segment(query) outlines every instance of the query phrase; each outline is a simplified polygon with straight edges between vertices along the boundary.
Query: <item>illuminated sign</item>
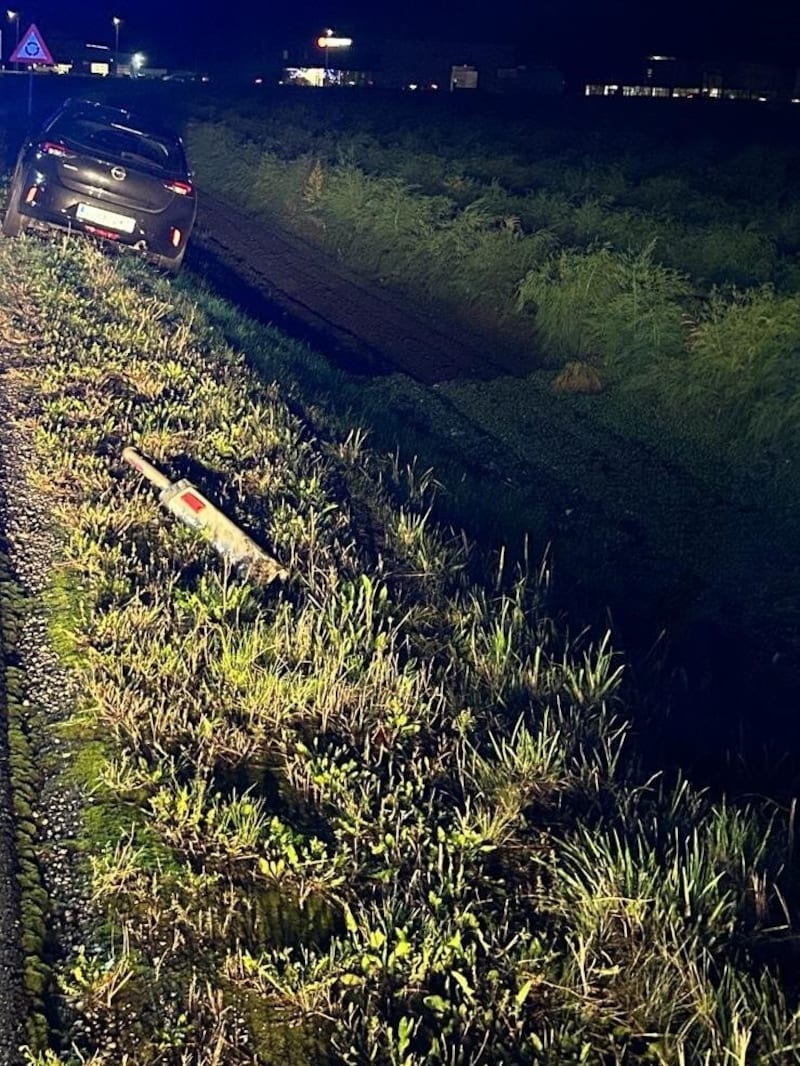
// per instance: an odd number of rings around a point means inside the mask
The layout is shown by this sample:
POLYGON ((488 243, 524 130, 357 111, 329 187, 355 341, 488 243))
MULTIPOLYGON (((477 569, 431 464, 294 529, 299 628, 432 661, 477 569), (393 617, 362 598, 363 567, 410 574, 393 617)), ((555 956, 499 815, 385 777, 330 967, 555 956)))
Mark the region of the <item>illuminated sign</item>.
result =
POLYGON ((317 40, 317 45, 321 48, 329 48, 350 47, 353 42, 352 38, 322 35, 317 40))
POLYGON ((475 67, 466 65, 454 65, 451 69, 451 80, 450 84, 451 90, 466 89, 476 89, 478 85, 478 72, 475 67))

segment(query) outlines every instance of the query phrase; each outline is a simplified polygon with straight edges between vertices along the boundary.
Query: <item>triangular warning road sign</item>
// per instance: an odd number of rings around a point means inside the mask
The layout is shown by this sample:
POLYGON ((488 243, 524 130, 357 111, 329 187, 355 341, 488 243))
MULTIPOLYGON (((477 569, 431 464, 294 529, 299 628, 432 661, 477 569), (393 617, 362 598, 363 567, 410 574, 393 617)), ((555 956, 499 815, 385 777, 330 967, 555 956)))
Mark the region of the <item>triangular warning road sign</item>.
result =
POLYGON ((38 29, 35 24, 32 24, 21 38, 17 46, 8 61, 14 63, 24 63, 53 65, 54 61, 38 29))

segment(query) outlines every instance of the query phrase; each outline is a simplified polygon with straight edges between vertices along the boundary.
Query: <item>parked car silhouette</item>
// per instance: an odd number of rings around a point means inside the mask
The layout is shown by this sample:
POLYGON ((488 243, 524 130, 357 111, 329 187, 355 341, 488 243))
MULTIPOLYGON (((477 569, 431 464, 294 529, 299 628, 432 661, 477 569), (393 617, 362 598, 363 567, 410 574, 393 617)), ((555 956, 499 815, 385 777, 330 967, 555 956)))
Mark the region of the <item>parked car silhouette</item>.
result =
POLYGON ((196 192, 180 138, 137 119, 129 111, 86 100, 67 100, 33 137, 21 147, 12 179, 2 229, 5 236, 16 236, 32 223, 71 229, 139 249, 160 267, 176 272, 180 269, 197 214, 196 192))

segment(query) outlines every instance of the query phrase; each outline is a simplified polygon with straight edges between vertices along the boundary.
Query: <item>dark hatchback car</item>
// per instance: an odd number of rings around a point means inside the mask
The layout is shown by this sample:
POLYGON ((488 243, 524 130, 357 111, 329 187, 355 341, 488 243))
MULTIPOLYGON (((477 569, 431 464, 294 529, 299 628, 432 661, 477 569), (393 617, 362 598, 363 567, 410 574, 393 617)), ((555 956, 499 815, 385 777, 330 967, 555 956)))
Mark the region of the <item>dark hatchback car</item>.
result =
POLYGON ((10 186, 8 203, 1 229, 8 236, 16 236, 32 221, 71 229, 138 248, 159 266, 177 273, 181 265, 196 216, 196 192, 180 138, 135 118, 129 111, 82 100, 67 100, 33 138, 29 138, 21 149, 10 186))

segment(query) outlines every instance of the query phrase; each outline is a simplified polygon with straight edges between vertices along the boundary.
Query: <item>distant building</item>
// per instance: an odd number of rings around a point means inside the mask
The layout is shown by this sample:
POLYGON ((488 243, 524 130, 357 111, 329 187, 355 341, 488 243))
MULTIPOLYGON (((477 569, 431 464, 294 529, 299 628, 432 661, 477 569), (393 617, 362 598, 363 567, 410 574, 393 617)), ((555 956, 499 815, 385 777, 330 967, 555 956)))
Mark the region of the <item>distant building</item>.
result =
POLYGON ((57 60, 56 68, 61 72, 68 72, 74 74, 90 74, 98 76, 109 76, 115 72, 116 62, 112 49, 108 45, 92 43, 83 43, 72 41, 65 41, 58 44, 58 51, 52 52, 57 60))
POLYGON ((480 88, 485 91, 497 91, 498 69, 512 67, 516 61, 515 47, 485 43, 422 41, 398 39, 383 39, 371 43, 368 49, 372 59, 371 65, 377 86, 384 88, 408 89, 412 86, 422 89, 429 89, 435 86, 440 89, 480 88))
MULTIPOLYGON (((475 66, 463 64, 456 64, 451 67, 449 81, 449 87, 451 91, 462 90, 470 90, 478 88, 479 71, 475 66)), ((408 88, 416 88, 416 85, 409 85, 408 88)))
POLYGON ((498 92, 507 93, 528 93, 551 96, 563 94, 565 88, 565 79, 563 74, 557 67, 545 65, 524 64, 512 67, 498 68, 496 88, 498 92))
MULTIPOLYGON (((330 86, 339 87, 356 87, 372 85, 372 78, 369 72, 361 70, 342 69, 330 66, 326 67, 321 66, 284 67, 278 84, 317 88, 330 86)), ((253 82, 258 85, 266 84, 263 75, 257 75, 253 82)))
POLYGON ((619 70, 616 76, 593 79, 584 85, 584 95, 688 99, 698 98, 760 101, 787 101, 800 96, 800 73, 778 65, 749 62, 724 63, 683 61, 671 56, 654 55, 647 58, 643 67, 619 70))
MULTIPOLYGON (((564 81, 561 72, 552 67, 518 64, 515 46, 479 42, 447 42, 381 38, 361 39, 356 38, 351 47, 330 52, 326 65, 321 49, 305 45, 284 50, 280 83, 311 86, 336 85, 366 86, 411 91, 462 91, 477 90, 494 93, 537 93, 556 94, 563 91, 564 81)), ((266 84, 270 79, 265 72, 259 72, 254 80, 266 84)))

